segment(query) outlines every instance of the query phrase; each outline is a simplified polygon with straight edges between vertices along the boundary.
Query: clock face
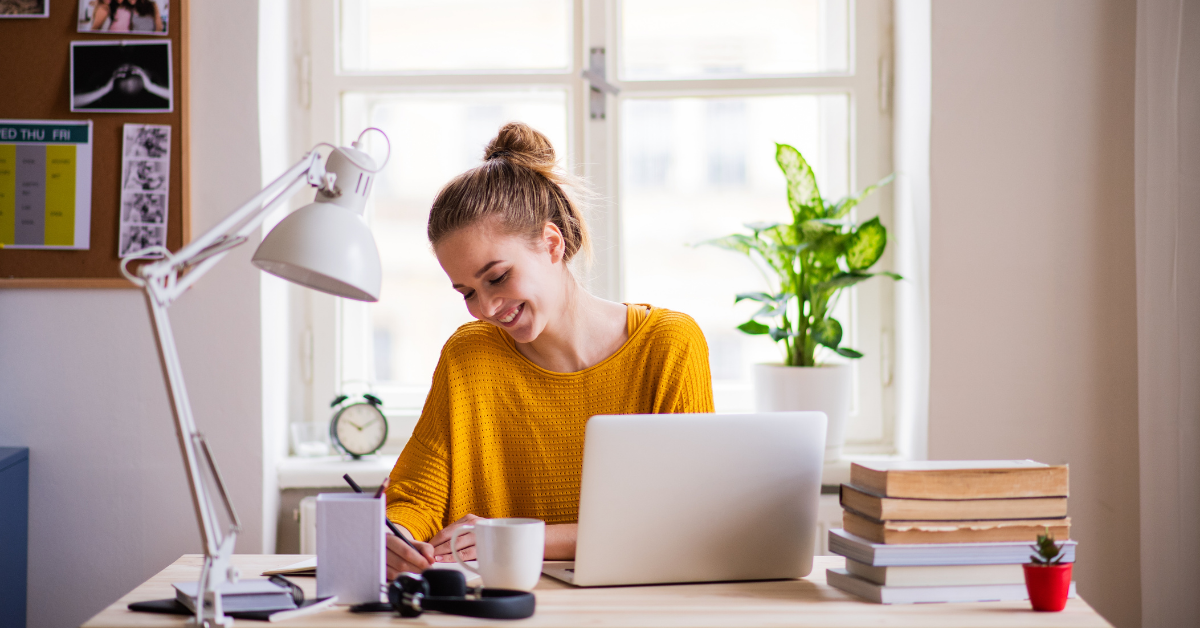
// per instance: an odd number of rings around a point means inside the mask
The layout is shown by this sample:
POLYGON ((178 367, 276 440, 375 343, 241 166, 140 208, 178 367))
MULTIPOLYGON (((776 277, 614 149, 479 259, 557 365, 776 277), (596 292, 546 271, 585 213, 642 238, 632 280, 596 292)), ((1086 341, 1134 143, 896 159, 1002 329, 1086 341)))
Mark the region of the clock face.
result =
POLYGON ((334 433, 341 446, 350 454, 359 456, 373 453, 382 446, 387 437, 387 424, 384 415, 373 405, 366 403, 357 403, 345 407, 334 417, 334 433))

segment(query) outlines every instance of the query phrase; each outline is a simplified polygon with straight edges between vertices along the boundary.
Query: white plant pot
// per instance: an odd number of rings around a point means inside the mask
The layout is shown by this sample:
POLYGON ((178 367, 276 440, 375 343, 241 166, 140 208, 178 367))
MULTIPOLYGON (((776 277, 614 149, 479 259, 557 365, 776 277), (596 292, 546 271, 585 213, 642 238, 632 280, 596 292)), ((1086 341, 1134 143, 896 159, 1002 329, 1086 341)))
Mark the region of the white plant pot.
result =
POLYGON ((755 364, 754 369, 754 379, 756 410, 762 412, 797 411, 820 411, 825 413, 828 419, 826 437, 825 462, 840 460, 845 440, 845 428, 852 401, 852 367, 845 365, 834 365, 811 367, 797 367, 778 364, 755 364))

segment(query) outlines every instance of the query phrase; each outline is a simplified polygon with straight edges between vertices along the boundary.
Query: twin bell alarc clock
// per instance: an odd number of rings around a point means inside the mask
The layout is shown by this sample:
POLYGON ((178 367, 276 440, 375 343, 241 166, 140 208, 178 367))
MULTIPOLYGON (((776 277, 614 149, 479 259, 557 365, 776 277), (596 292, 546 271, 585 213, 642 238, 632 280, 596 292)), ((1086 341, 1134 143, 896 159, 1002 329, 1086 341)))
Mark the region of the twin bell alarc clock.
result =
POLYGON ((355 459, 376 453, 387 440, 388 432, 387 420, 381 410, 382 400, 370 394, 362 394, 362 400, 346 403, 351 399, 346 395, 340 395, 333 400, 330 408, 338 408, 330 421, 330 439, 337 449, 355 459))

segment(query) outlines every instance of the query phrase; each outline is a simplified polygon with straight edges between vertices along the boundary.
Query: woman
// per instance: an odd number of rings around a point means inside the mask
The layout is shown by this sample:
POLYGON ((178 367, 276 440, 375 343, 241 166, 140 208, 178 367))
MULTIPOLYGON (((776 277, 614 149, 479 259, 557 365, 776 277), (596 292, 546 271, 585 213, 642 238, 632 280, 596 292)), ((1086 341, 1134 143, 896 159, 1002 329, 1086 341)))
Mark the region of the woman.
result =
POLYGON ((132 0, 130 30, 137 32, 163 32, 162 19, 158 3, 154 0, 132 0))
MULTIPOLYGON (((567 192, 567 179, 556 172, 554 150, 544 135, 521 123, 509 123, 488 146, 483 164, 453 179, 435 198, 426 230, 440 264, 476 321, 462 326, 444 346, 420 420, 389 478, 387 515, 416 539, 416 551, 395 537, 388 537, 388 579, 403 571, 421 571, 434 562, 451 562, 449 536, 456 528, 479 517, 530 517, 546 520, 546 559, 574 558, 584 431, 588 417, 601 414, 713 412, 707 345, 691 317, 661 308, 610 302, 586 292, 567 264, 588 246, 588 233, 580 207, 567 192)), ((469 533, 460 540, 460 555, 474 559, 474 536, 469 533)))
POLYGON ((111 17, 111 21, 108 27, 108 31, 113 32, 129 32, 131 27, 131 22, 133 14, 131 0, 114 0, 110 5, 111 17))
POLYGON ((93 0, 88 4, 92 14, 90 30, 95 31, 102 30, 110 15, 110 0, 93 0))

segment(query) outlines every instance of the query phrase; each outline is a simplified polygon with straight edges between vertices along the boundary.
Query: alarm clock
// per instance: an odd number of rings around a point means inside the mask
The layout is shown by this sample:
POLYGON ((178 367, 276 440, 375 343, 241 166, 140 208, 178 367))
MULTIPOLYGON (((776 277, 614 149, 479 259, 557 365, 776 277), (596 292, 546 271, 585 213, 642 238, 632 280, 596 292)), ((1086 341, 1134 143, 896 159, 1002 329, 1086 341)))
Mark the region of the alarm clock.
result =
POLYGON ((339 408, 334 414, 330 423, 330 439, 336 448, 355 459, 377 452, 387 440, 388 432, 388 424, 386 418, 380 408, 382 400, 370 394, 363 394, 363 400, 345 404, 350 398, 345 395, 340 395, 331 402, 331 408, 339 408))

